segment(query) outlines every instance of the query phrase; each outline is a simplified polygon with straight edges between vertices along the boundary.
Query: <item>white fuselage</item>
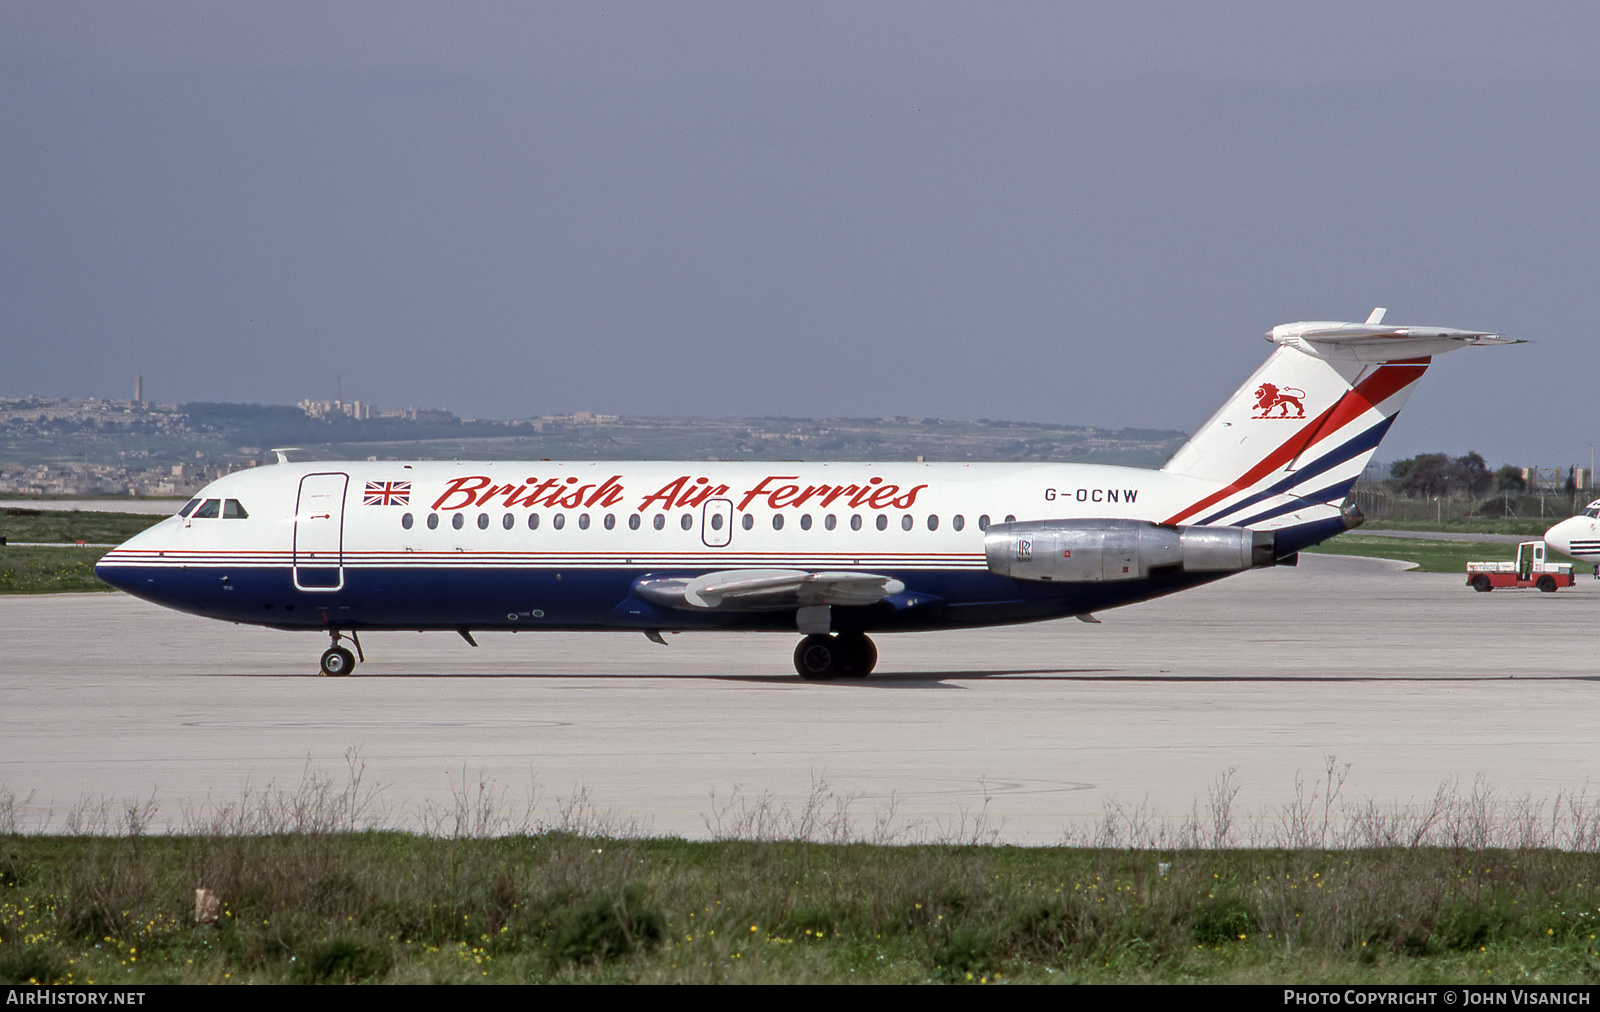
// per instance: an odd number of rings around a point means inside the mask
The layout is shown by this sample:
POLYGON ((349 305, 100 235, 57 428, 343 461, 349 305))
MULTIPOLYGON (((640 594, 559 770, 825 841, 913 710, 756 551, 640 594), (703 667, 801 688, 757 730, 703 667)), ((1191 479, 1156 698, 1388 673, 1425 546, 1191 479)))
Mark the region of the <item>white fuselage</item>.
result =
MULTIPOLYGON (((679 462, 315 462, 284 464, 236 472, 202 489, 189 516, 172 516, 109 554, 97 569, 106 580, 130 592, 202 614, 279 626, 340 625, 361 628, 605 627, 620 624, 614 612, 640 578, 754 570, 888 574, 930 603, 978 604, 1061 597, 1061 587, 1010 587, 985 564, 985 530, 1003 522, 1086 517, 1160 521, 1209 493, 1216 483, 1154 470, 1072 464, 983 464, 679 462)), ((646 615, 651 628, 749 624, 752 615, 646 615)), ((1014 621, 1060 613, 1034 600, 1022 607, 1014 621)), ((925 623, 904 615, 888 625, 923 629, 940 624, 929 612, 925 623)), ((1134 588, 1117 588, 1103 606, 1123 602, 1134 588)))

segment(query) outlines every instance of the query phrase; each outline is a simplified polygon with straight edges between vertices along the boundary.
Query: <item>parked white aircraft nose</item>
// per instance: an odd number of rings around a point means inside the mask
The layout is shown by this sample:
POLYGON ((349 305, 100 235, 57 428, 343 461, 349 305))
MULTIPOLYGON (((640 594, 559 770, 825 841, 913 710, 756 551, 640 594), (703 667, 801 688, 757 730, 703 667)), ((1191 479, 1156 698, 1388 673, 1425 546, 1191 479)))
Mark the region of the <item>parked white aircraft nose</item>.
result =
POLYGON ((1588 504, 1582 513, 1556 524, 1545 533, 1544 539, 1551 548, 1578 559, 1589 561, 1600 560, 1600 499, 1588 504))

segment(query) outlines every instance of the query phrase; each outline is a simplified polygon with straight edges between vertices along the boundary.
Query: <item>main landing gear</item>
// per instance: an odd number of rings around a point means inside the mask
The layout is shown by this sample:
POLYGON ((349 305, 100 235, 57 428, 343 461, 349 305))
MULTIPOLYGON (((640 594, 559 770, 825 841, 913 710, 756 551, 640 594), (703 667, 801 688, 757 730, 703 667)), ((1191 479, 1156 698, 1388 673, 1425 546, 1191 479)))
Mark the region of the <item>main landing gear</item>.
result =
POLYGON ((801 678, 809 680, 830 680, 838 678, 863 678, 870 674, 877 661, 877 648, 866 635, 858 633, 844 633, 835 635, 816 634, 807 636, 797 645, 794 655, 795 667, 801 678))
POLYGON ((333 645, 321 655, 320 672, 323 677, 341 677, 349 675, 355 666, 357 654, 364 662, 364 657, 359 640, 354 632, 350 633, 349 637, 356 647, 356 654, 340 645, 343 634, 337 630, 329 630, 333 645))

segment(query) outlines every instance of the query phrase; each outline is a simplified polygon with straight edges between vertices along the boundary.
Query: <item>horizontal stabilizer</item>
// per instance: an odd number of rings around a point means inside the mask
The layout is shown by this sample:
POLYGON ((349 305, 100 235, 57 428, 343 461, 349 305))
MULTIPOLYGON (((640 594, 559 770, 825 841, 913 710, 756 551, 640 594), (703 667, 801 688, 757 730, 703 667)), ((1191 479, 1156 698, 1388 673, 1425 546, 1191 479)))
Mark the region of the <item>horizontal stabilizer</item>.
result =
POLYGON ((1503 345, 1525 343, 1496 333, 1436 327, 1381 325, 1381 311, 1375 310, 1366 323, 1321 321, 1301 322, 1276 326, 1265 335, 1269 341, 1296 349, 1317 358, 1365 362, 1387 362, 1436 355, 1462 347, 1503 345))
POLYGON ((903 582, 886 576, 852 572, 809 573, 797 570, 752 570, 721 571, 692 578, 644 578, 634 586, 639 595, 655 603, 675 608, 718 610, 732 612, 781 610, 821 605, 858 606, 873 604, 904 590, 903 582))

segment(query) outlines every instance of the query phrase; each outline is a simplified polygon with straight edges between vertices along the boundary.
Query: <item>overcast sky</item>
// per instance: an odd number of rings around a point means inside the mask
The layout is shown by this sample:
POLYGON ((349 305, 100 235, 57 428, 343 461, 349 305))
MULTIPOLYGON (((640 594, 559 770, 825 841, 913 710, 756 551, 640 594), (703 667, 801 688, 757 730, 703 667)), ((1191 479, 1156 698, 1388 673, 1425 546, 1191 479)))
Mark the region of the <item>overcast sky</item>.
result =
POLYGON ((1195 429, 1269 352, 1263 331, 1299 319, 1363 319, 1374 306, 1390 306, 1389 321, 1498 330, 1537 343, 1439 358, 1378 455, 1479 450, 1493 463, 1588 464, 1600 384, 1595 298, 1600 283, 1600 4, 1570 3, 784 3, 9 3, 0 4, 0 394, 130 397, 136 373, 153 399, 288 402, 343 393, 384 406, 446 407, 465 416, 516 417, 581 410, 639 415, 921 415, 1195 429))

